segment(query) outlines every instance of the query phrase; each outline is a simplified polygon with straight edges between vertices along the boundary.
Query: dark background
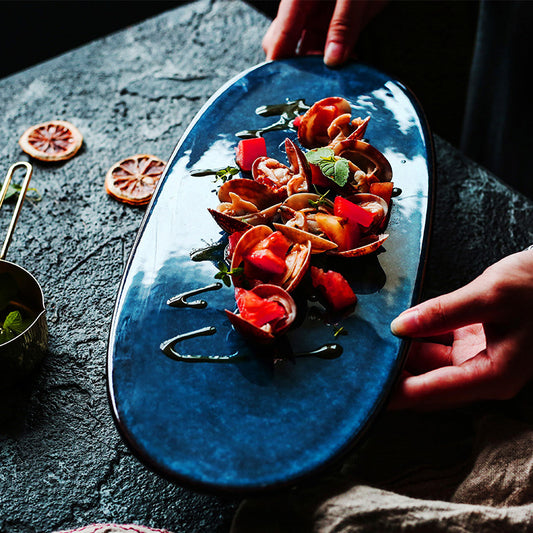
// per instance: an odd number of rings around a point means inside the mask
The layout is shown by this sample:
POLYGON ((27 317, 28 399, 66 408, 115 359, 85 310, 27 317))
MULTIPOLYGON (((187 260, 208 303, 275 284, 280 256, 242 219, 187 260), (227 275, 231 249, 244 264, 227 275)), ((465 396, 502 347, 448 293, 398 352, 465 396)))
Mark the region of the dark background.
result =
POLYGON ((4 77, 76 47, 187 2, 181 1, 112 1, 96 0, 90 1, 70 0, 52 1, 0 0, 0 19, 3 23, 0 33, 0 42, 2 53, 2 60, 0 64, 0 77, 4 77))
MULTIPOLYGON (((418 96, 434 131, 456 146, 459 142, 467 84, 476 24, 478 4, 477 0, 391 0, 384 11, 368 26, 359 39, 356 51, 358 58, 371 64, 403 82, 418 96)), ((73 0, 51 1, 0 1, 2 28, 0 35, 1 56, 0 67, 0 79, 93 40, 189 2, 184 0, 162 1, 87 1, 73 0)), ((272 19, 277 10, 277 0, 252 0, 248 2, 272 19)))

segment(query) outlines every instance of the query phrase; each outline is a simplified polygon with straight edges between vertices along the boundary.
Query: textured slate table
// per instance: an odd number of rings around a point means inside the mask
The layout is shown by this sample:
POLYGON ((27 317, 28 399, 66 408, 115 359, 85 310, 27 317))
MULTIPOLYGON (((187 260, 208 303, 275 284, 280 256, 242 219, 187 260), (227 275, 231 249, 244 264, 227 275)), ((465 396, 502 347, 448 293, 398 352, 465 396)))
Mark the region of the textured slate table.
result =
MULTIPOLYGON (((195 113, 214 91, 236 73, 263 60, 260 42, 269 21, 240 1, 198 2, 175 10, 0 81, 0 148, 4 173, 12 162, 28 159, 19 149, 18 138, 29 125, 58 117, 72 122, 84 133, 85 145, 75 159, 59 164, 34 164, 33 186, 42 194, 42 202, 26 203, 7 258, 30 270, 43 286, 48 313, 50 350, 33 380, 0 392, 0 533, 45 532, 97 522, 132 522, 182 532, 227 531, 238 500, 198 494, 171 484, 144 468, 123 444, 112 421, 106 395, 105 366, 108 327, 123 268, 144 212, 118 203, 107 196, 102 185, 107 168, 121 157, 143 152, 167 158, 195 113)), ((455 288, 481 272, 490 263, 533 242, 533 203, 512 191, 437 136, 437 199, 424 294, 426 298, 455 288)))

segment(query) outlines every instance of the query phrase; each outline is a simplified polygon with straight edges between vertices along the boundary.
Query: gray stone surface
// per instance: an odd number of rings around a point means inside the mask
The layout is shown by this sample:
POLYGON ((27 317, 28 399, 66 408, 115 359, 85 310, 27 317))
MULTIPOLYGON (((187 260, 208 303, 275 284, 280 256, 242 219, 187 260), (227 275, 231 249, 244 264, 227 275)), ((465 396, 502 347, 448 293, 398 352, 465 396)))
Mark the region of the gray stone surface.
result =
MULTIPOLYGON (((236 73, 263 60, 260 31, 267 19, 240 2, 199 3, 188 5, 0 81, 0 150, 4 174, 12 162, 29 159, 18 147, 18 138, 28 126, 58 117, 73 122, 84 134, 84 147, 74 159, 58 164, 35 163, 32 184, 42 194, 42 202, 25 204, 7 258, 30 270, 41 284, 46 298, 51 347, 31 386, 3 392, 0 428, 0 529, 1 533, 44 532, 100 521, 135 522, 179 532, 227 531, 234 507, 233 501, 197 494, 171 484, 145 469, 125 448, 112 421, 106 394, 105 367, 108 330, 116 294, 127 257, 145 210, 122 205, 107 196, 103 187, 105 172, 117 160, 136 153, 149 153, 167 159, 189 122, 211 94, 236 73), (241 32, 228 30, 239 21, 241 32)), ((10 205, 1 219, 5 222, 10 205)))
MULTIPOLYGON (((125 447, 111 419, 106 392, 105 368, 108 330, 117 289, 144 210, 125 206, 107 196, 102 185, 106 171, 115 161, 135 153, 151 153, 166 160, 188 124, 209 96, 232 76, 264 59, 260 42, 269 21, 241 1, 225 0, 187 5, 0 81, 0 149, 4 171, 15 161, 28 159, 18 147, 18 138, 29 125, 56 118, 72 121, 83 133, 85 141, 81 152, 74 159, 58 164, 35 163, 32 184, 42 195, 41 202, 26 202, 7 258, 30 270, 41 283, 45 295, 50 333, 50 350, 33 379, 0 394, 0 533, 49 532, 96 522, 132 522, 182 532, 227 532, 238 500, 199 494, 172 484, 144 468, 125 447)), ((429 296, 460 286, 498 258, 533 242, 533 204, 460 155, 452 146, 436 137, 438 180, 437 199, 424 295, 429 296)))

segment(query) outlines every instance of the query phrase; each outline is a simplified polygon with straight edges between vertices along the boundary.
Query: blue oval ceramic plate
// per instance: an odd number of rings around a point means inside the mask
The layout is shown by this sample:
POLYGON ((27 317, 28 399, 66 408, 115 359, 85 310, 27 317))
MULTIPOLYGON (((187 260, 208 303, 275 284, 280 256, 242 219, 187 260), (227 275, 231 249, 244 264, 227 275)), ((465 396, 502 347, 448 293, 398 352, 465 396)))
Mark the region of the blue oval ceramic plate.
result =
MULTIPOLYGON (((352 64, 336 71, 325 68, 320 58, 301 58, 261 64, 232 80, 208 101, 177 145, 145 217, 122 280, 113 317, 108 350, 108 387, 114 417, 126 442, 146 465, 175 482, 208 491, 253 492, 295 484, 319 472, 353 448, 385 403, 402 365, 406 346, 390 333, 390 321, 417 299, 424 264, 433 177, 433 156, 430 132, 415 97, 398 82, 364 64, 352 64), (353 314, 333 325, 319 319, 319 303, 307 302, 307 314, 301 324, 287 335, 278 351, 287 358, 275 361, 269 350, 257 350, 232 329, 223 309, 235 310, 234 290, 225 286, 190 298, 205 300, 206 308, 175 308, 166 303, 173 296, 214 284, 226 238, 207 210, 218 204, 213 176, 194 176, 197 170, 233 166, 239 131, 266 127, 280 118, 255 114, 258 106, 302 99, 308 104, 329 96, 342 96, 351 102, 354 116, 372 116, 365 137, 388 158, 393 169, 393 182, 402 192, 394 198, 388 231, 390 236, 379 252, 362 258, 331 262, 331 268, 342 270, 360 299, 353 314), (196 362, 176 360, 162 353, 164 342, 199 329, 209 334, 174 343, 174 350, 196 362), (343 350, 340 356, 331 359, 305 355, 327 344, 337 344, 343 350), (345 334, 334 336, 341 325, 345 334)), ((286 162, 282 143, 286 137, 297 138, 294 129, 264 133, 269 156, 286 162)))

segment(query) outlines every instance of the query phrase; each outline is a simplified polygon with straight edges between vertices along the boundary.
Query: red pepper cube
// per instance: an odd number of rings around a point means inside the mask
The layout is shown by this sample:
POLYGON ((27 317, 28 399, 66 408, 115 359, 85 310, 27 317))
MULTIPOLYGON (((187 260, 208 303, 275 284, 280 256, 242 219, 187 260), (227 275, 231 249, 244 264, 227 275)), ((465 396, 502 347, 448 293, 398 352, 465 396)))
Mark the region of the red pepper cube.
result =
POLYGON ((337 196, 334 201, 334 214, 340 217, 344 217, 348 219, 352 222, 360 225, 366 228, 370 227, 374 219, 374 215, 358 205, 351 202, 340 196, 337 196))
POLYGON ((244 139, 239 142, 236 151, 236 164, 244 171, 250 171, 255 160, 260 157, 267 156, 266 143, 264 137, 255 137, 257 138, 244 139))

